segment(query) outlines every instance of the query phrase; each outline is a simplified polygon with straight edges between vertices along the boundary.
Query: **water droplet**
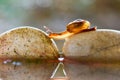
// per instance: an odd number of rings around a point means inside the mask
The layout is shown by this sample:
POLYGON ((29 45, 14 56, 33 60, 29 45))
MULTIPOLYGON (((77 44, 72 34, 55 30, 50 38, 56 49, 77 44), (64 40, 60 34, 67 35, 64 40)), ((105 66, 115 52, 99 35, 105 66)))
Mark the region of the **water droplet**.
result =
POLYGON ((59 61, 61 62, 65 59, 62 57, 58 58, 59 61))
POLYGON ((14 61, 13 63, 12 61, 12 64, 18 66, 23 65, 21 64, 23 63, 19 62, 14 61))
MULTIPOLYGON (((64 60, 64 58, 63 54, 60 54, 60 57, 57 59, 61 62, 65 61, 64 60)), ((59 53, 60 53, 60 52, 59 51, 59 53)))

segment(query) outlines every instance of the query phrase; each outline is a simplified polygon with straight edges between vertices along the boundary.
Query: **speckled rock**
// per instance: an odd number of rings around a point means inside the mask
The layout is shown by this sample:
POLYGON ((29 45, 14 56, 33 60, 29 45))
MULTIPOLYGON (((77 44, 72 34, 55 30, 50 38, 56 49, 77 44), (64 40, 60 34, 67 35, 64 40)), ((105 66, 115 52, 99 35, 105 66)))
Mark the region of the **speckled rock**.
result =
POLYGON ((120 78, 120 31, 114 30, 108 30, 98 29, 97 31, 93 31, 80 33, 72 36, 67 39, 66 40, 63 47, 63 51, 66 57, 65 58, 65 67, 68 74, 70 78, 70 80, 119 80, 120 78))
POLYGON ((0 80, 48 80, 50 77, 52 73, 52 72, 57 65, 58 64, 53 61, 56 60, 58 57, 58 51, 55 43, 54 42, 54 41, 47 37, 47 34, 42 31, 42 30, 31 27, 25 26, 26 27, 22 27, 11 30, 4 33, 0 35, 0 80), (51 62, 52 60, 53 62, 51 62))
POLYGON ((66 57, 69 57, 80 60, 85 61, 112 61, 116 60, 120 61, 120 31, 115 30, 101 29, 96 30, 98 31, 93 31, 80 33, 72 36, 66 39, 66 40, 63 47, 63 52, 65 53, 66 57))
POLYGON ((49 38, 48 38, 46 33, 39 29, 34 28, 26 26, 24 27, 20 27, 6 32, 0 35, 0 56, 10 56, 8 57, 15 56, 30 57, 34 57, 35 59, 35 57, 43 59, 48 58, 54 58, 58 56, 58 51, 56 45, 53 40, 52 40, 49 38))

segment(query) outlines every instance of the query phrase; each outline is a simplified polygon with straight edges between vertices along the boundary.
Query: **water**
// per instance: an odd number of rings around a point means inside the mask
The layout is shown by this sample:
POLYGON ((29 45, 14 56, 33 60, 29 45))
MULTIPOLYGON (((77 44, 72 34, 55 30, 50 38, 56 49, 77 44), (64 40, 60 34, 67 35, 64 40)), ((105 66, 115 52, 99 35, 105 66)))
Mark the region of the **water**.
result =
POLYGON ((22 63, 18 61, 13 61, 9 59, 6 60, 5 61, 4 59, 3 64, 10 64, 18 66, 22 65, 22 63))
POLYGON ((50 80, 69 80, 69 78, 65 77, 63 78, 50 78, 50 80))

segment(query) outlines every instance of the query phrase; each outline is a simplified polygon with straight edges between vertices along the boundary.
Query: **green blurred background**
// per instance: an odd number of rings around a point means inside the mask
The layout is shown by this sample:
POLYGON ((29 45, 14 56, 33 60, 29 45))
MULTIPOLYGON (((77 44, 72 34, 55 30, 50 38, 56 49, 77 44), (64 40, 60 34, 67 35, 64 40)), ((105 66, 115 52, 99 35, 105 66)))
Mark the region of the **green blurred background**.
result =
POLYGON ((49 27, 52 31, 56 32, 65 30, 66 26, 69 22, 79 18, 85 19, 90 21, 91 22, 91 26, 98 26, 98 28, 109 29, 113 29, 120 30, 120 0, 0 0, 0 33, 4 32, 10 29, 20 26, 33 26, 43 30, 46 30, 42 27, 45 26, 49 27))

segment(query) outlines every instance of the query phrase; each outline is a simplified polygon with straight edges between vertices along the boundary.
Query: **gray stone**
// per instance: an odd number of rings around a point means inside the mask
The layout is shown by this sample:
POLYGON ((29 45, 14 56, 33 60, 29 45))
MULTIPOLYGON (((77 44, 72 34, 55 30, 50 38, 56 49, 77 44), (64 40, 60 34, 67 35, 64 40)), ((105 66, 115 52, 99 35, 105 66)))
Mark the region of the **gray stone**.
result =
POLYGON ((6 57, 10 56, 8 57, 14 56, 23 57, 27 58, 25 57, 31 57, 45 59, 58 57, 58 51, 56 45, 53 40, 48 37, 46 33, 39 29, 38 29, 31 27, 26 26, 24 27, 20 27, 6 32, 0 35, 0 56, 8 56, 6 57))
POLYGON ((72 36, 66 39, 66 40, 63 47, 63 51, 65 55, 65 67, 68 74, 70 78, 70 80, 119 80, 120 78, 120 31, 114 30, 108 30, 98 29, 97 31, 93 31, 80 33, 72 36))
POLYGON ((58 63, 54 62, 58 57, 58 51, 56 45, 53 40, 48 37, 47 38, 47 34, 41 30, 34 28, 24 26, 26 27, 17 28, 6 32, 0 35, 0 80, 49 80, 50 76, 52 75, 52 71, 54 70, 58 63))
POLYGON ((89 60, 96 61, 105 61, 103 60, 108 61, 119 60, 120 62, 120 31, 115 30, 99 29, 97 31, 93 31, 85 32, 77 34, 74 35, 66 39, 66 40, 63 47, 63 51, 68 58, 69 55, 69 57, 80 60, 86 60, 91 61, 89 60))

